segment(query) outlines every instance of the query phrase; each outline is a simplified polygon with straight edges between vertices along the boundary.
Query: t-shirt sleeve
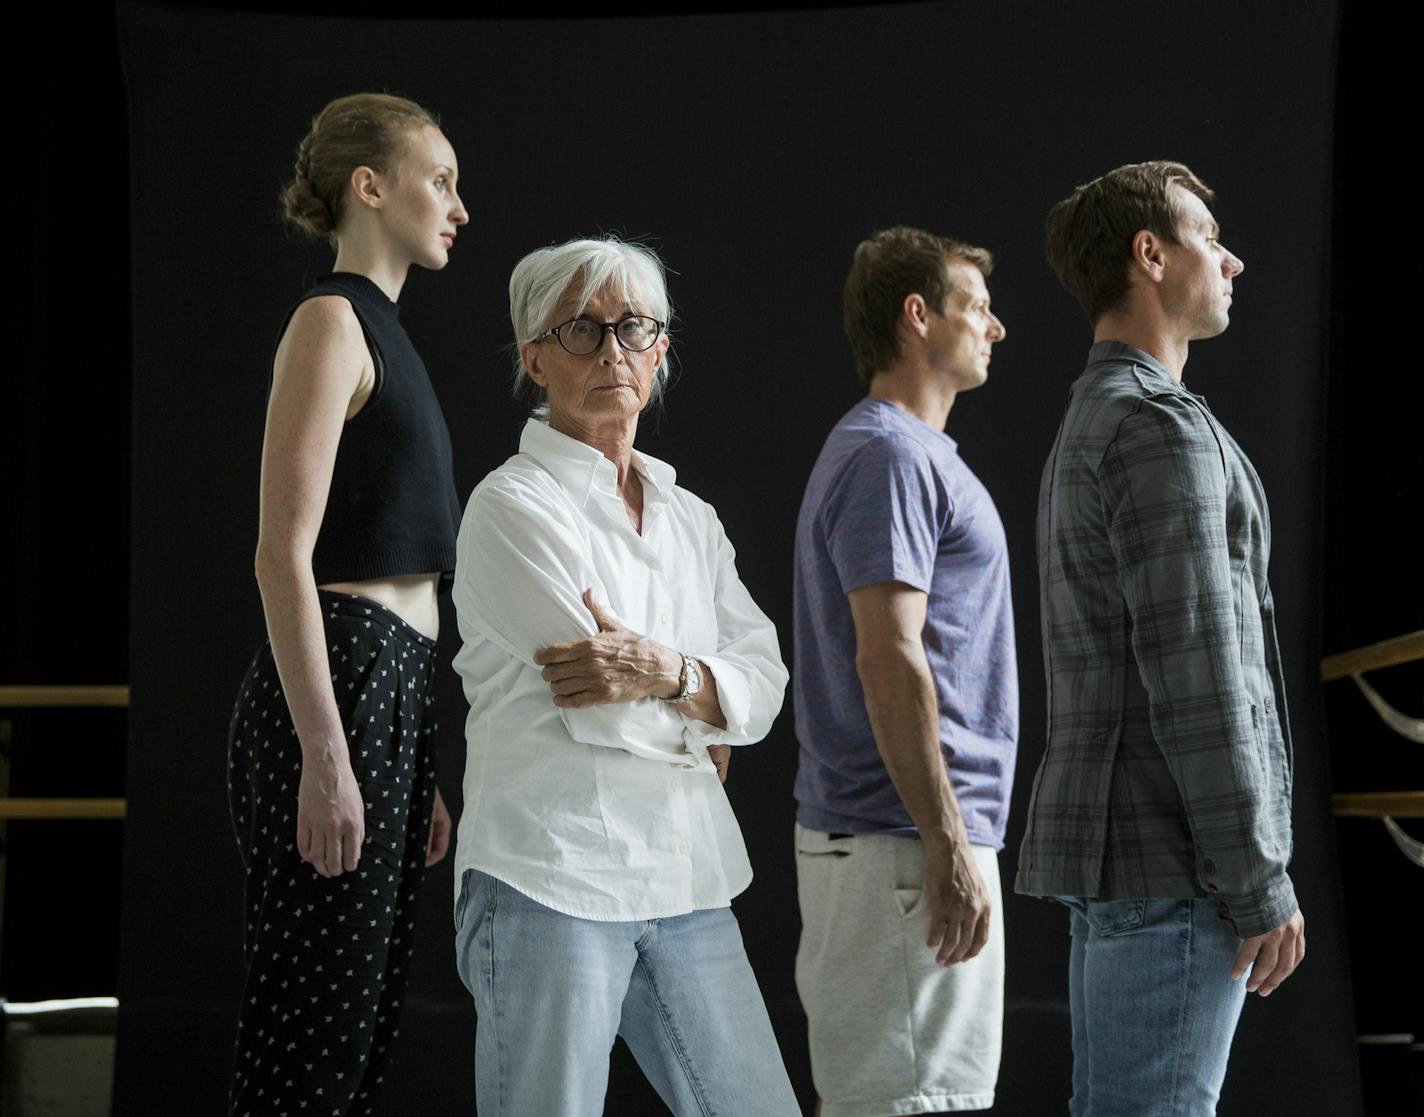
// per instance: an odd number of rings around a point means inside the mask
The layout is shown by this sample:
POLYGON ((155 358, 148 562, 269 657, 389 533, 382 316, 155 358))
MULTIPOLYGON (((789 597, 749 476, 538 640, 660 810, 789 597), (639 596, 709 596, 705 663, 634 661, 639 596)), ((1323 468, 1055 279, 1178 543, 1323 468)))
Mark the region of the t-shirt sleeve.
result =
POLYGON ((688 650, 704 662, 714 677, 726 727, 719 729, 709 723, 683 715, 686 733, 706 745, 721 744, 745 745, 764 739, 781 708, 789 672, 782 663, 776 627, 757 605, 737 574, 734 549, 710 505, 706 510, 717 556, 714 598, 717 622, 717 646, 704 650, 694 646, 688 650))
POLYGON ((927 451, 909 438, 890 434, 867 442, 850 460, 823 508, 823 523, 827 548, 844 593, 880 582, 897 581, 928 593, 931 587, 939 538, 952 513, 947 496, 938 482, 927 451))

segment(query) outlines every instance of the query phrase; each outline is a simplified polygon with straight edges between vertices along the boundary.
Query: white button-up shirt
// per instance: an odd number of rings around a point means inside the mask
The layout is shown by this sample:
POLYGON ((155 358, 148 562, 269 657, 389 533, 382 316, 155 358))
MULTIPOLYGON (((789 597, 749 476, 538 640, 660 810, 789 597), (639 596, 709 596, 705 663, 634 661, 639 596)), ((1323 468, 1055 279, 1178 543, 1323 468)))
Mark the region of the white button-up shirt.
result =
POLYGON ((455 660, 471 708, 465 725, 468 751, 456 862, 456 887, 466 868, 477 868, 549 907, 582 918, 625 921, 669 916, 727 905, 752 879, 741 831, 707 752, 708 744, 749 744, 764 737, 781 706, 787 676, 774 627, 736 575, 733 550, 712 507, 676 485, 673 467, 635 451, 631 460, 643 483, 643 534, 634 531, 617 488, 616 468, 601 452, 532 418, 523 429, 519 452, 483 480, 469 499, 458 538, 454 598, 463 645, 455 660), (657 697, 574 709, 558 708, 532 657, 538 649, 596 633, 597 627, 581 596, 587 588, 629 627, 706 663, 715 679, 726 730, 686 716, 657 697))

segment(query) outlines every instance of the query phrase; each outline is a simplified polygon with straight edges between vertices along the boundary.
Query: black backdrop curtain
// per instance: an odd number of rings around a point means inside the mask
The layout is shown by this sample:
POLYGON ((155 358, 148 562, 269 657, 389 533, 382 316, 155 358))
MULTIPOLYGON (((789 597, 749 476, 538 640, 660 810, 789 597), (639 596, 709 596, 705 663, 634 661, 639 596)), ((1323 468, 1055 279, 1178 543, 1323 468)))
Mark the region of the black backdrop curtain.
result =
MULTIPOLYGON (((1014 573, 1024 713, 1019 772, 1002 872, 1010 880, 1044 725, 1032 526, 1038 473, 1090 334, 1041 259, 1042 217, 1072 186, 1127 160, 1182 159, 1216 189, 1225 242, 1246 261, 1229 333, 1194 348, 1186 375, 1253 458, 1270 494, 1276 538, 1272 570, 1293 705, 1297 758, 1295 878, 1310 925, 1311 960, 1274 998, 1247 1004, 1221 1109, 1223 1115, 1356 1114, 1352 1025, 1323 741, 1317 723, 1320 465, 1336 5, 1320 1, 1280 10, 1220 2, 1181 6, 1119 2, 1074 6, 937 3, 854 9, 561 21, 378 21, 121 5, 120 34, 130 108, 134 312, 132 687, 122 952, 119 1112, 158 1113, 182 1096, 193 1113, 220 1109, 241 979, 238 859, 225 809, 223 740, 234 689, 263 629, 251 568, 266 367, 283 309, 330 260, 281 229, 274 200, 309 116, 332 96, 370 87, 402 92, 439 111, 461 161, 461 191, 473 217, 443 274, 412 273, 401 317, 428 363, 452 429, 461 494, 514 450, 522 414, 507 395, 505 281, 514 262, 532 247, 603 229, 650 237, 673 271, 678 378, 660 422, 646 426, 639 445, 677 465, 680 483, 715 504, 738 551, 739 571, 790 647, 790 551, 801 487, 825 432, 859 394, 839 326, 839 291, 854 243, 878 226, 912 223, 990 246, 998 259, 990 290, 1009 331, 986 387, 959 401, 948 428, 1004 514, 1014 573)), ((813 1092, 791 972, 797 929, 790 837, 795 746, 789 706, 766 742, 735 755, 729 787, 758 877, 735 907, 794 1079, 807 1104, 813 1092)), ((1007 896, 1008 998, 1000 1112, 1060 1111, 1067 1094, 1066 917, 1053 904, 1007 896)), ((451 963, 450 861, 429 878, 393 1112, 470 1113, 473 1013, 451 963)), ((452 670, 442 675, 442 788, 458 812, 463 700, 452 670)), ((626 1057, 617 1060, 607 1111, 641 1113, 654 1099, 626 1057)), ((447 610, 441 644, 447 663, 456 629, 447 610)))

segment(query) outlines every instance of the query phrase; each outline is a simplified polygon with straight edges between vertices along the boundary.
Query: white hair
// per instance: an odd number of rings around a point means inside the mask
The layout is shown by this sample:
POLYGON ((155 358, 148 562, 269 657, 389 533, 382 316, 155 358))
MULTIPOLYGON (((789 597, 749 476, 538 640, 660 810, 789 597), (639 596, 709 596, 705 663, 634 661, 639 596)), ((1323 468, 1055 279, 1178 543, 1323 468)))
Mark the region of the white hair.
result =
MULTIPOLYGON (((518 346, 534 340, 559 323, 552 321, 565 294, 578 283, 578 300, 571 317, 580 316, 591 299, 611 287, 629 304, 663 323, 666 334, 673 313, 667 292, 664 267, 657 255, 648 246, 625 241, 611 234, 597 239, 583 238, 532 251, 516 264, 509 281, 510 313, 515 335, 513 391, 516 397, 530 391, 538 396, 535 413, 544 412, 544 391, 530 379, 518 346)), ((666 353, 656 372, 649 399, 650 405, 659 403, 670 373, 666 353)))

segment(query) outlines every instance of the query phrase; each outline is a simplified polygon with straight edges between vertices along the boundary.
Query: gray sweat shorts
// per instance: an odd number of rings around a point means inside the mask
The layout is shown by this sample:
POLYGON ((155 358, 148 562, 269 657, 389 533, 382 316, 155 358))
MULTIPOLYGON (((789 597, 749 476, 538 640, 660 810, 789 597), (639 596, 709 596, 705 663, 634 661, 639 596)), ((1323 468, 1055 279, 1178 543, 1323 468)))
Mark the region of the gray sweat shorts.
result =
POLYGON ((880 1117, 989 1108, 993 1105, 1002 1041, 1004 949, 1002 901, 996 851, 983 845, 971 848, 993 905, 989 941, 977 957, 947 968, 939 966, 925 944, 928 916, 923 903, 923 846, 917 838, 870 834, 836 837, 795 826, 798 897, 803 927, 796 960, 796 985, 809 1020, 809 1042, 814 1083, 822 1100, 822 1117, 880 1117))

